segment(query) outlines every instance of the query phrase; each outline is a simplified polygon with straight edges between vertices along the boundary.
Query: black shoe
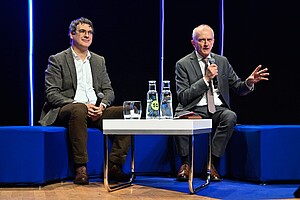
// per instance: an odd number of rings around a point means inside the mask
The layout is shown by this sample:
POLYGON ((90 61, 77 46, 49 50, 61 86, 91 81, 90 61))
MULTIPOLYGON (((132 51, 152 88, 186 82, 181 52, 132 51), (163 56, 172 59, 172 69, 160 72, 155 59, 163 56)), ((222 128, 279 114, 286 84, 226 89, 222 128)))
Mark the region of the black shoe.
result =
POLYGON ((180 168, 179 172, 178 172, 176 180, 179 181, 184 182, 188 181, 189 177, 189 165, 187 164, 183 164, 180 168))
POLYGON ((74 184, 85 185, 89 184, 89 180, 86 167, 84 166, 80 166, 82 167, 78 167, 76 170, 76 175, 74 180, 74 184))
POLYGON ((115 181, 126 182, 130 181, 131 176, 129 174, 125 174, 119 165, 113 164, 113 165, 109 167, 108 172, 108 179, 111 180, 115 181))

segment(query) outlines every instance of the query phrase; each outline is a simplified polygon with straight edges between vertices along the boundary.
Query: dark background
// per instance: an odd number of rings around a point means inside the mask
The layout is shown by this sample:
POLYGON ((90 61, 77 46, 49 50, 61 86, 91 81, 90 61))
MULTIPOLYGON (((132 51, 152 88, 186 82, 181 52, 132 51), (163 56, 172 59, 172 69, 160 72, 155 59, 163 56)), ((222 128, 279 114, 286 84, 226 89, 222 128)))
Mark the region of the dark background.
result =
MULTIPOLYGON (((39 125, 37 123, 44 100, 44 71, 47 66, 48 57, 69 47, 68 28, 71 21, 82 16, 88 18, 93 21, 96 34, 90 50, 105 57, 107 67, 116 95, 115 105, 121 105, 124 100, 142 100, 144 109, 146 105, 146 93, 148 89, 148 80, 156 80, 159 89, 160 45, 160 1, 135 0, 124 2, 93 0, 88 1, 68 0, 35 0, 34 5, 34 124, 39 125)), ((244 97, 239 97, 232 93, 231 100, 232 109, 238 114, 238 123, 249 124, 300 124, 300 110, 298 92, 299 85, 297 77, 299 72, 299 66, 297 59, 299 40, 299 31, 298 27, 300 14, 296 5, 296 1, 288 0, 281 2, 254 0, 231 0, 225 1, 224 10, 225 23, 224 46, 224 55, 228 58, 238 75, 243 79, 247 78, 259 63, 269 68, 270 80, 266 82, 260 82, 256 87, 256 91, 244 97)), ((27 1, 11 0, 1 4, 1 58, 1 106, 0 125, 29 125, 29 119, 28 38, 28 9, 27 1)), ((220 2, 216 0, 208 1, 191 0, 179 1, 165 0, 164 69, 164 79, 171 81, 171 87, 173 94, 173 105, 177 104, 175 91, 174 74, 174 69, 176 61, 193 50, 190 40, 193 29, 200 24, 205 23, 210 25, 215 31, 215 45, 213 49, 214 53, 220 53, 220 2)))

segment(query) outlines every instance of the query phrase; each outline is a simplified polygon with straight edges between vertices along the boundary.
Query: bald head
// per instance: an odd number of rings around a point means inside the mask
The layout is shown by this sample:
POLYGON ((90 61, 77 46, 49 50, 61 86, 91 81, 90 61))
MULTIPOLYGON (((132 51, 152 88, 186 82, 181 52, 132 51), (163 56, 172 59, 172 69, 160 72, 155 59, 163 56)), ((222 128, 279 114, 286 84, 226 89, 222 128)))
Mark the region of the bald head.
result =
POLYGON ((210 33, 213 37, 214 39, 214 32, 212 28, 208 25, 204 24, 202 24, 200 25, 195 28, 194 29, 192 33, 192 38, 193 40, 198 38, 199 36, 199 34, 200 36, 202 32, 210 32, 210 33))
POLYGON ((203 25, 200 25, 194 29, 192 34, 192 38, 191 42, 197 52, 203 57, 207 57, 210 53, 213 47, 214 43, 214 33, 213 29, 209 26, 205 24, 201 24, 203 25))

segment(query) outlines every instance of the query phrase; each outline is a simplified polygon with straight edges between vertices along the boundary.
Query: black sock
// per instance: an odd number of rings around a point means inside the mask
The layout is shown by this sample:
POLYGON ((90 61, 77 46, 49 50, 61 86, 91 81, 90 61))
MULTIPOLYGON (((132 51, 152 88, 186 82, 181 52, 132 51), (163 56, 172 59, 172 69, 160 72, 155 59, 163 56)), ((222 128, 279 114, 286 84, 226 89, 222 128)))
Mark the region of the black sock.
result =
POLYGON ((188 156, 183 156, 179 157, 181 158, 181 161, 182 165, 187 164, 189 164, 189 156, 187 155, 188 156))
POLYGON ((112 166, 116 165, 120 167, 122 167, 122 165, 115 162, 109 160, 109 167, 114 167, 112 166))
POLYGON ((220 162, 220 157, 218 157, 214 155, 212 155, 212 163, 214 166, 218 166, 220 162))
POLYGON ((81 164, 77 164, 76 162, 75 166, 75 170, 76 169, 80 167, 85 166, 86 168, 86 163, 81 164))

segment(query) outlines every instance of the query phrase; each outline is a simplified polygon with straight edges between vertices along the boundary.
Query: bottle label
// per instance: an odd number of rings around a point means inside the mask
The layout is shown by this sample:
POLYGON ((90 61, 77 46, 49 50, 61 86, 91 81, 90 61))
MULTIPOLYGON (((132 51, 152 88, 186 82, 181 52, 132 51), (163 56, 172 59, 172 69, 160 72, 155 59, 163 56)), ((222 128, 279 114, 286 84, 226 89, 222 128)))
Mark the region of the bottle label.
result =
POLYGON ((151 108, 155 111, 157 111, 159 108, 159 104, 158 100, 155 100, 151 102, 151 108))

